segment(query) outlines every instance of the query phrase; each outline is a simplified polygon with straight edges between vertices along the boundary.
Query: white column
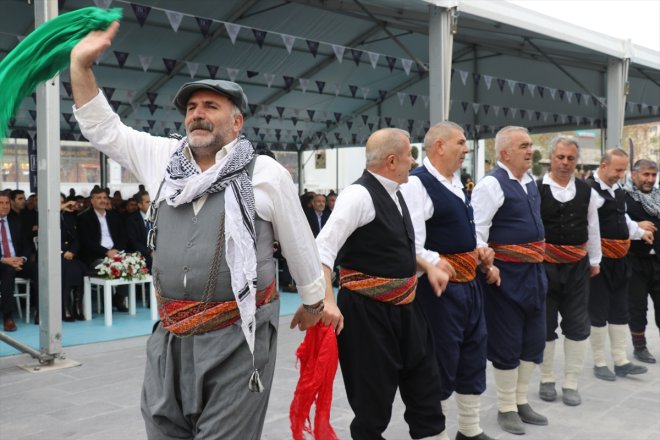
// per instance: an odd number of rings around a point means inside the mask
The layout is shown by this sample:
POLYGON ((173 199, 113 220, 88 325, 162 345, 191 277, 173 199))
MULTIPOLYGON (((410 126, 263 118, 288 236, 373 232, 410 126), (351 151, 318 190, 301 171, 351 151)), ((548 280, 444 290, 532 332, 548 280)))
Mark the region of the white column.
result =
POLYGON ((626 57, 623 59, 610 59, 608 63, 607 78, 607 119, 606 142, 606 148, 619 147, 623 145, 622 142, 626 100, 628 93, 628 74, 631 52, 631 40, 626 40, 626 57))
POLYGON ((453 35, 456 31, 455 7, 445 8, 431 5, 429 12, 429 93, 430 121, 431 125, 449 119, 449 112, 453 42, 453 35))

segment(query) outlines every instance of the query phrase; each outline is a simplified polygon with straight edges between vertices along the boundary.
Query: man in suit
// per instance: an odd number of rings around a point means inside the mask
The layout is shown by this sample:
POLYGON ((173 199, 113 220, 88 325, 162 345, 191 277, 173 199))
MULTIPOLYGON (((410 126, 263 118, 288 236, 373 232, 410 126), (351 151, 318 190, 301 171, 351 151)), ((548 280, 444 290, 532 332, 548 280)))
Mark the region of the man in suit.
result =
MULTIPOLYGON (((9 193, 0 193, 0 291, 5 331, 15 331, 17 327, 13 319, 14 289, 16 277, 29 278, 35 287, 32 302, 38 311, 37 278, 34 264, 30 262, 31 248, 22 229, 22 225, 16 216, 9 216, 11 209, 9 193)), ((38 315, 34 319, 38 324, 38 315)))
POLYGON ((151 273, 152 252, 147 245, 147 235, 150 228, 148 221, 147 213, 151 204, 151 200, 147 191, 140 191, 134 197, 137 202, 138 210, 127 216, 126 221, 126 226, 127 248, 130 252, 139 252, 145 259, 147 267, 151 273))
POLYGON ((306 215, 312 231, 315 238, 317 236, 322 228, 325 224, 330 214, 325 211, 326 203, 326 197, 322 194, 316 194, 312 200, 312 210, 306 211, 306 215))
MULTIPOLYGON (((95 187, 91 192, 90 198, 91 208, 79 215, 78 221, 79 237, 81 245, 81 259, 92 271, 96 271, 95 267, 106 257, 114 258, 120 251, 126 250, 126 239, 122 219, 116 212, 107 210, 110 204, 110 200, 107 193, 103 189, 95 187)), ((118 286, 113 303, 119 312, 129 311, 123 302, 127 292, 126 286, 118 286)))

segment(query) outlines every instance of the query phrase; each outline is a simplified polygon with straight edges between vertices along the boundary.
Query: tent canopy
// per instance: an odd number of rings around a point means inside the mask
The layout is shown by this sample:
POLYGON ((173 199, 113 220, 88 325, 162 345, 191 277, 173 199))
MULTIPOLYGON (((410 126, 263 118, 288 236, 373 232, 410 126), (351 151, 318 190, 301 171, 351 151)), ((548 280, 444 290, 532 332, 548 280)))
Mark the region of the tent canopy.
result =
MULTIPOLYGON (((184 131, 182 116, 171 103, 178 88, 187 81, 211 77, 235 80, 243 86, 251 104, 245 123, 245 135, 274 149, 295 151, 360 144, 377 127, 395 126, 408 130, 418 141, 429 127, 429 7, 456 7, 452 58, 450 119, 464 126, 472 137, 491 137, 503 125, 524 125, 534 132, 603 128, 607 123, 607 64, 629 57, 628 91, 625 119, 626 124, 660 120, 660 54, 625 41, 582 29, 507 3, 440 0, 236 0, 210 1, 144 0, 97 0, 97 4, 123 8, 124 16, 118 36, 95 68, 99 84, 126 124, 159 135, 184 131)), ((22 0, 5 1, 0 38, 0 58, 34 28, 34 7, 22 0)), ((72 115, 68 72, 61 77, 61 138, 80 140, 79 130, 72 115)), ((24 100, 12 126, 13 132, 36 130, 35 98, 24 100)), ((95 4, 90 0, 60 0, 60 13, 95 4)))

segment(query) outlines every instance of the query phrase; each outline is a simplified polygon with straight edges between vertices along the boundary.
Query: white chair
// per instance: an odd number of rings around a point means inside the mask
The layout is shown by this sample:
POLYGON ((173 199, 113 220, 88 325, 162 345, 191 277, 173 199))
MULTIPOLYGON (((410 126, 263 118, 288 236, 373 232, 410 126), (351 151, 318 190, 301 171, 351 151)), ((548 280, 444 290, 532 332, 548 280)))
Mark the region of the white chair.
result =
POLYGON ((23 298, 25 299, 26 309, 25 318, 25 322, 29 324, 30 318, 30 288, 31 280, 17 277, 15 281, 14 297, 16 298, 18 312, 21 319, 23 316, 20 299, 23 298), (21 285, 24 288, 21 292, 21 285))

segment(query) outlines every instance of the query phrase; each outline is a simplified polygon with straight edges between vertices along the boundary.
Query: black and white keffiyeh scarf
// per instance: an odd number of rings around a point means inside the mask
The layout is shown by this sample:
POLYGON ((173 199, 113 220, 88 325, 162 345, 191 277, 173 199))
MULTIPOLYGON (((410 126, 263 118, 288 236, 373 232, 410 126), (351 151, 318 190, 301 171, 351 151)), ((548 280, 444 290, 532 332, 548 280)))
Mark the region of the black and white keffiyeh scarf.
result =
POLYGON ((204 172, 200 172, 193 162, 184 155, 184 149, 189 144, 185 137, 171 157, 167 169, 160 199, 173 207, 192 202, 202 196, 219 192, 225 190, 225 255, 230 271, 232 288, 240 313, 243 332, 251 352, 254 353, 257 267, 256 255, 255 206, 254 192, 247 168, 254 156, 254 147, 245 136, 241 135, 230 153, 204 172))
POLYGON ((630 181, 628 181, 624 188, 634 200, 640 203, 645 211, 651 216, 655 218, 660 218, 660 189, 654 187, 648 194, 641 191, 630 181))

